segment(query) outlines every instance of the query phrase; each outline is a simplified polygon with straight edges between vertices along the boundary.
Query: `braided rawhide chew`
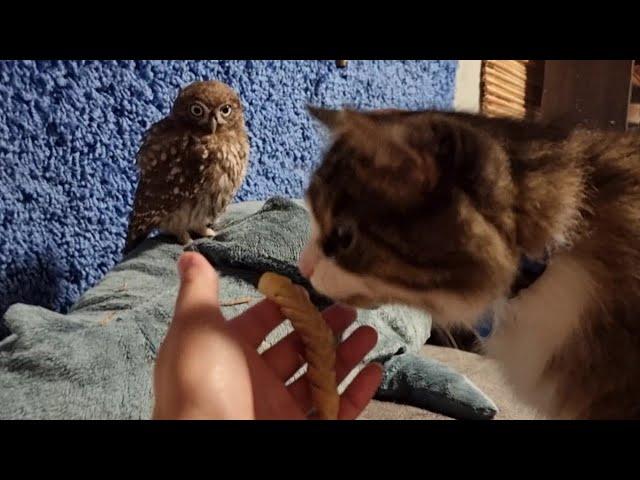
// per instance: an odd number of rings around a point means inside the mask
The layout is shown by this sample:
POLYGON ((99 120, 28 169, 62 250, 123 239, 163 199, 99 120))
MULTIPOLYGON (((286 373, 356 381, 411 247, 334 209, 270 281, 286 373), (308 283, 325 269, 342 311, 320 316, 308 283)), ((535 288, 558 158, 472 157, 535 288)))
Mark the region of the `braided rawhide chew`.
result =
POLYGON ((320 419, 335 420, 338 416, 340 398, 338 394, 335 369, 336 355, 336 342, 333 334, 321 314, 312 303, 303 287, 293 284, 289 278, 268 272, 262 275, 259 281, 258 290, 267 297, 279 305, 284 316, 289 319, 301 338, 305 349, 305 358, 308 365, 306 374, 310 385, 313 404, 320 419))

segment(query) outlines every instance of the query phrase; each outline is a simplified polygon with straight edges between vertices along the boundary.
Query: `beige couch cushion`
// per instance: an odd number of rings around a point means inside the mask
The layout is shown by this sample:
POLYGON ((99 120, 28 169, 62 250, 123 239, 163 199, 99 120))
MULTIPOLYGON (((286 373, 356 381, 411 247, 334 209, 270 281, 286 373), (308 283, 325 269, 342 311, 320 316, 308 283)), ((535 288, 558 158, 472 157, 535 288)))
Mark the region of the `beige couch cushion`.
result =
MULTIPOLYGON (((507 384, 495 361, 473 353, 447 348, 427 345, 421 350, 424 355, 444 363, 466 376, 473 382, 488 396, 495 402, 499 409, 496 420, 516 420, 541 418, 532 409, 518 401, 507 384)), ((359 419, 368 420, 442 420, 451 418, 414 407, 373 400, 359 419)))

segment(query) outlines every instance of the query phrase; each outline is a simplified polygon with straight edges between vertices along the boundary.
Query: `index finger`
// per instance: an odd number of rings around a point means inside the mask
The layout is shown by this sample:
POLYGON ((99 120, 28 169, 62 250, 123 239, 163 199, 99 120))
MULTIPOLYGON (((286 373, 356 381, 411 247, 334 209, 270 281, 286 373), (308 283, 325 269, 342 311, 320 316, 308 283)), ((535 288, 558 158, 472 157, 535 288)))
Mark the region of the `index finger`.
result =
MULTIPOLYGON (((253 348, 258 348, 267 335, 285 320, 280 308, 276 303, 268 299, 264 299, 229 321, 228 324, 232 331, 241 338, 253 348)), ((356 310, 352 308, 337 304, 334 304, 323 311, 322 314, 327 323, 336 335, 340 334, 356 319, 356 310)))

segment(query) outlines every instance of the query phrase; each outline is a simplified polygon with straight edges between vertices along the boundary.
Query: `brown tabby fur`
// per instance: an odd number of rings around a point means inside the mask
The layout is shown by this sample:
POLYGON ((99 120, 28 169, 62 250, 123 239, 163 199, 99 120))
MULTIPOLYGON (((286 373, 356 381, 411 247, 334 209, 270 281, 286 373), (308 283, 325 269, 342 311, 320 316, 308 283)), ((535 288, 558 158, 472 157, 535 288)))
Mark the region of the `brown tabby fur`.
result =
POLYGON ((314 219, 314 234, 301 258, 300 267, 318 290, 340 301, 366 307, 387 303, 404 303, 429 311, 437 324, 450 325, 461 322, 471 327, 482 312, 492 307, 499 323, 486 345, 487 352, 498 359, 516 390, 546 416, 557 418, 603 419, 640 418, 640 135, 568 129, 460 113, 387 111, 363 112, 312 109, 312 113, 332 130, 334 141, 310 182, 307 197, 314 219), (550 253, 549 267, 535 284, 509 301, 506 296, 515 278, 520 256, 538 257, 550 253))

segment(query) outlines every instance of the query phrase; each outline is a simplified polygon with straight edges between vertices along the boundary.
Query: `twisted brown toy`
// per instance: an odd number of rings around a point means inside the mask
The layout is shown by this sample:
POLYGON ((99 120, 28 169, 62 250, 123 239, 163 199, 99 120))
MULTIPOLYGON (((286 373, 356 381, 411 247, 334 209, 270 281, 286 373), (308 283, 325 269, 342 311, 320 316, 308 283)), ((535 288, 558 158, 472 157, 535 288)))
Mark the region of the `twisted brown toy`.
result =
POLYGON ((334 420, 338 418, 339 406, 340 399, 338 394, 335 369, 336 357, 336 343, 333 334, 321 314, 311 302, 304 288, 293 284, 289 278, 272 273, 264 273, 260 279, 258 286, 258 290, 270 299, 278 304, 282 312, 291 322, 294 328, 299 334, 305 348, 305 358, 308 364, 306 373, 311 389, 312 401, 320 419, 334 420))

